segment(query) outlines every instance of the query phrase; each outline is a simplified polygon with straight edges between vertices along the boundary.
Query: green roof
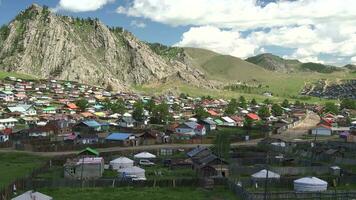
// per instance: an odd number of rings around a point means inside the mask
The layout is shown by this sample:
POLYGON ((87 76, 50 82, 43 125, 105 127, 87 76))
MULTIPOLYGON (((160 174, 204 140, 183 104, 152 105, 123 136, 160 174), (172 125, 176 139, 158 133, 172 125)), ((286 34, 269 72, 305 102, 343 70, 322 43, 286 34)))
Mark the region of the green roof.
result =
POLYGON ((214 121, 219 125, 223 125, 225 123, 223 121, 219 119, 215 119, 214 121))
POLYGON ((51 107, 47 107, 42 110, 44 111, 55 111, 56 109, 56 107, 55 107, 49 106, 51 107))
POLYGON ((99 152, 89 147, 87 147, 87 148, 79 152, 77 155, 92 155, 99 156, 99 152))

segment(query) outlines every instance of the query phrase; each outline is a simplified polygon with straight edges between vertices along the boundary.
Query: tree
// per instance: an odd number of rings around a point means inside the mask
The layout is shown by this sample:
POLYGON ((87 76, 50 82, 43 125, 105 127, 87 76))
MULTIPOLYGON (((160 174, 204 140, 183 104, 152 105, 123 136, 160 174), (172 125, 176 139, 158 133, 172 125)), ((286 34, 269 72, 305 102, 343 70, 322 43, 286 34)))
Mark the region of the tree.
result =
POLYGON ((253 98, 250 103, 252 105, 257 105, 257 102, 255 98, 253 98))
POLYGON ((227 106, 225 110, 225 114, 227 115, 231 115, 235 114, 238 108, 238 104, 236 99, 232 98, 227 106))
POLYGON ((325 104, 324 111, 325 113, 329 113, 338 114, 339 113, 339 109, 337 105, 335 103, 331 102, 326 102, 325 104))
POLYGON ((281 116, 283 113, 283 109, 280 105, 276 104, 273 104, 271 110, 273 115, 276 116, 281 116))
POLYGON ((340 108, 343 109, 356 109, 356 101, 351 99, 343 99, 340 105, 340 108))
POLYGON ((154 100, 153 99, 149 99, 147 103, 144 105, 146 106, 144 106, 147 111, 151 113, 154 109, 156 105, 154 100))
POLYGON ((271 104, 271 100, 267 98, 268 99, 266 99, 262 102, 267 105, 270 104, 271 104))
POLYGON ((253 121, 254 122, 251 118, 245 118, 244 123, 244 127, 248 129, 251 129, 253 125, 253 121))
POLYGON ((161 124, 167 122, 168 122, 170 115, 169 111, 169 107, 166 103, 162 102, 162 103, 154 107, 154 110, 153 108, 152 113, 150 121, 155 124, 161 124))
POLYGON ((295 101, 294 105, 299 107, 300 106, 304 105, 298 100, 296 101, 295 101))
POLYGON ((209 115, 209 113, 201 106, 197 106, 199 107, 196 107, 194 111, 195 115, 196 118, 200 120, 207 118, 209 115))
POLYGON ((259 109, 258 114, 261 118, 266 118, 270 116, 270 112, 268 107, 265 105, 263 106, 259 109))
POLYGON ((172 106, 172 110, 176 112, 180 112, 181 108, 179 104, 178 103, 174 103, 172 106))
POLYGON ((239 101, 239 107, 244 108, 246 109, 247 107, 247 102, 244 96, 240 96, 239 101))
POLYGON ((141 101, 137 101, 133 106, 134 107, 132 115, 134 120, 141 122, 144 120, 144 107, 142 102, 141 101))
POLYGON ((106 91, 111 92, 113 91, 113 86, 110 84, 108 84, 106 88, 106 91))
POLYGON ((84 111, 88 106, 88 101, 86 99, 82 98, 83 99, 79 99, 76 103, 76 104, 80 109, 80 110, 84 111))
POLYGON ((230 134, 226 132, 218 133, 215 139, 213 144, 213 148, 212 148, 215 155, 217 155, 219 158, 227 160, 229 159, 229 154, 231 146, 230 134))
POLYGON ((289 106, 289 102, 286 98, 282 103, 281 106, 285 108, 288 108, 289 106))
POLYGON ((126 112, 126 108, 125 103, 122 99, 120 99, 111 104, 110 108, 113 113, 115 113, 124 114, 126 112))

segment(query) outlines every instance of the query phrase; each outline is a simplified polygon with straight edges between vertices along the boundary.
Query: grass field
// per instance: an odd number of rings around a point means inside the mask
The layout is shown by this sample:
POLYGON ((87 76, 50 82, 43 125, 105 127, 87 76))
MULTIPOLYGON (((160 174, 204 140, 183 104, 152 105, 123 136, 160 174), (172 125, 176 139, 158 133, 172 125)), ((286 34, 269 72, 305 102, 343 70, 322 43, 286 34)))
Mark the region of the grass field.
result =
POLYGON ((10 76, 22 79, 36 79, 33 76, 25 74, 10 72, 8 72, 0 71, 0 80, 5 79, 5 78, 10 76))
POLYGON ((40 167, 45 162, 45 158, 43 158, 26 154, 16 153, 1 153, 0 156, 0 188, 5 186, 9 184, 18 178, 26 176, 26 175, 34 169, 40 167))
POLYGON ((40 192, 51 196, 55 199, 68 200, 78 199, 85 200, 124 200, 128 199, 133 200, 235 200, 237 199, 232 192, 222 187, 216 188, 212 191, 208 191, 203 189, 197 188, 133 188, 129 187, 127 188, 99 188, 91 189, 93 188, 79 189, 68 188, 52 189, 41 189, 40 192))
POLYGON ((160 94, 168 92, 186 93, 192 96, 204 96, 208 95, 221 98, 237 98, 242 95, 249 99, 255 98, 258 100, 262 101, 268 97, 262 95, 265 92, 269 92, 273 93, 274 98, 269 98, 273 101, 282 101, 286 98, 292 100, 299 100, 308 103, 322 103, 330 100, 328 100, 312 97, 305 97, 299 95, 304 86, 315 82, 321 79, 326 79, 331 82, 333 82, 345 79, 356 79, 356 73, 338 72, 330 73, 330 74, 311 72, 295 72, 291 73, 273 72, 264 69, 256 65, 247 62, 241 59, 230 56, 222 55, 207 50, 191 48, 185 48, 185 51, 192 60, 193 65, 203 72, 207 77, 208 79, 220 81, 226 84, 234 84, 238 82, 244 82, 249 85, 261 85, 265 91, 258 90, 258 92, 247 93, 244 91, 235 91, 219 89, 205 89, 194 87, 183 83, 171 82, 159 85, 155 84, 135 87, 136 90, 149 94, 160 94))

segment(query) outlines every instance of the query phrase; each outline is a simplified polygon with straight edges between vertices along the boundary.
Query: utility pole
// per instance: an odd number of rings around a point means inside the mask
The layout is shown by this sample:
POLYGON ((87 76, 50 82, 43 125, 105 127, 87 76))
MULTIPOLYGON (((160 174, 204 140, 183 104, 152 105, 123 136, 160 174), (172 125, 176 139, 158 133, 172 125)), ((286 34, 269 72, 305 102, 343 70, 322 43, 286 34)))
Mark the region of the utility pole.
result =
POLYGON ((267 151, 266 162, 266 176, 264 186, 264 200, 267 200, 267 189, 268 183, 269 173, 269 169, 268 165, 269 155, 267 151))

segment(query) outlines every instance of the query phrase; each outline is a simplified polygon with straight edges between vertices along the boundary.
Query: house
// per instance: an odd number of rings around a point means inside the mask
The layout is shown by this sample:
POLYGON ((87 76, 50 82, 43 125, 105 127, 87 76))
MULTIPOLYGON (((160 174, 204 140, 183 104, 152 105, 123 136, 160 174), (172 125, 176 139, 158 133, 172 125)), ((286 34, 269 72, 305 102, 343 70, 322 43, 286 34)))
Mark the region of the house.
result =
POLYGON ((230 118, 235 121, 236 125, 239 127, 243 127, 244 123, 244 119, 242 117, 238 116, 231 116, 230 118))
POLYGON ((6 142, 9 141, 9 134, 4 131, 5 132, 0 132, 0 143, 6 142))
POLYGON ((124 116, 118 121, 118 125, 121 127, 126 128, 131 128, 135 126, 133 125, 137 122, 130 116, 124 116))
POLYGON ((112 133, 107 137, 105 139, 106 141, 112 143, 117 143, 122 146, 138 146, 138 139, 137 141, 136 136, 130 133, 112 133))
POLYGON ((20 104, 16 106, 11 106, 7 107, 7 110, 10 112, 18 112, 25 116, 32 116, 37 115, 37 112, 32 105, 24 104, 20 104))
POLYGON ((223 120, 224 126, 228 126, 232 127, 236 126, 236 122, 234 120, 227 116, 220 118, 223 120))
POLYGON ((208 132, 211 131, 215 130, 217 129, 217 125, 216 124, 213 120, 214 119, 208 118, 207 118, 203 120, 202 119, 201 124, 203 124, 208 132))
POLYGON ((80 132, 88 133, 92 133, 101 131, 101 124, 94 120, 86 120, 79 123, 73 127, 73 130, 80 132))
POLYGON ((186 122, 180 125, 175 129, 176 133, 190 135, 206 135, 206 130, 205 126, 204 126, 192 121, 188 121, 190 122, 186 122))
POLYGON ((69 160, 65 163, 64 168, 64 177, 70 179, 85 180, 96 179, 101 178, 104 171, 104 159, 101 157, 86 157, 77 159, 69 160))
POLYGON ((4 119, 0 119, 0 127, 9 128, 13 128, 18 122, 18 120, 14 118, 8 118, 4 119))
POLYGON ((324 125, 325 124, 321 124, 317 126, 318 127, 313 128, 310 130, 312 135, 328 136, 331 136, 332 134, 332 127, 324 125))
POLYGON ((15 99, 14 93, 12 91, 8 91, 6 90, 4 91, 0 91, 0 99, 6 102, 13 102, 15 99))
POLYGON ((73 110, 77 110, 78 108, 76 104, 72 103, 69 103, 66 105, 68 109, 73 110))
POLYGON ((56 114, 56 107, 50 106, 47 107, 42 109, 42 113, 49 114, 56 114))
POLYGON ((220 158, 213 154, 211 154, 201 159, 194 162, 194 165, 200 175, 200 176, 207 177, 228 177, 229 175, 229 167, 228 163, 220 158))
POLYGON ((188 152, 187 155, 191 160, 200 160, 200 159, 205 157, 211 154, 212 153, 211 150, 206 147, 197 146, 197 147, 188 152))
POLYGON ((53 198, 44 194, 40 193, 41 192, 37 192, 30 190, 32 191, 28 191, 14 198, 11 199, 14 200, 53 200, 53 198))
POLYGON ((246 116, 246 118, 248 118, 255 121, 259 121, 260 119, 260 117, 256 114, 252 113, 248 113, 246 116))

